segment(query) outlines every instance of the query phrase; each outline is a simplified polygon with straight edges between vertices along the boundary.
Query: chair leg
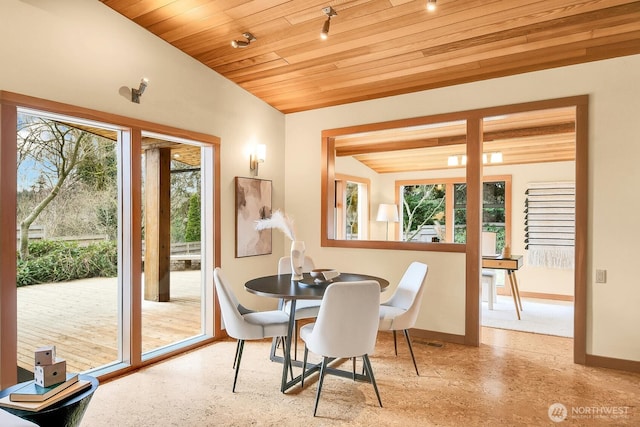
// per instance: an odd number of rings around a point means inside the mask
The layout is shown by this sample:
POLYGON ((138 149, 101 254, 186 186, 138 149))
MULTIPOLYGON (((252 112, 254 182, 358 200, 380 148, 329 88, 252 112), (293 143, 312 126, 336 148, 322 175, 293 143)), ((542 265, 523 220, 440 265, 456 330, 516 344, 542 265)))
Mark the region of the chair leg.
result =
POLYGON ((398 352, 397 354, 397 343, 396 334, 396 330, 393 330, 394 343, 394 347, 395 355, 397 356, 398 352))
POLYGON ((239 371, 240 367, 241 359, 245 340, 238 340, 237 360, 235 364, 235 370, 234 381, 233 385, 232 392, 235 392, 235 389, 239 371))
POLYGON ((375 379, 373 372, 368 355, 366 354, 362 356, 363 358, 363 363, 369 377, 374 388, 380 407, 382 407, 382 403, 381 400, 375 379))
POLYGON ((308 353, 308 350, 305 344, 303 363, 302 370, 301 383, 301 387, 304 387, 304 381, 306 369, 308 353))
POLYGON ((235 354, 233 364, 233 368, 231 368, 235 370, 238 357, 238 353, 240 348, 240 340, 237 341, 237 342, 235 354))
POLYGON ((314 409, 314 417, 316 416, 317 408, 319 401, 321 390, 323 383, 324 377, 326 372, 326 368, 328 363, 328 357, 323 357, 320 374, 318 384, 314 409))
POLYGON ((419 374, 416 362, 413 351, 408 329, 405 329, 404 332, 405 337, 408 344, 408 345, 416 373, 419 377, 419 374))

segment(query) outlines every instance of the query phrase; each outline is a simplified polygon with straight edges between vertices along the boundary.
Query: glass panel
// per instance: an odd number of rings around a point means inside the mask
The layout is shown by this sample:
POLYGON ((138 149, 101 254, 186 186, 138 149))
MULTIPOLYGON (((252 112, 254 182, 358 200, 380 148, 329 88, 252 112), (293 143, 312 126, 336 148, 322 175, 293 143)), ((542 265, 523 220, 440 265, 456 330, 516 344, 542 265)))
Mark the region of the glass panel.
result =
POLYGON ((505 235, 506 231, 505 218, 505 192, 506 184, 503 180, 499 182, 485 182, 483 185, 483 231, 496 232, 496 253, 500 253, 505 244, 505 235))
POLYGON ((148 357, 150 353, 202 334, 202 311, 203 273, 200 267, 203 254, 201 242, 202 230, 201 217, 201 164, 201 146, 174 141, 167 137, 143 134, 142 143, 142 191, 143 263, 142 342, 143 358, 148 357))
POLYGON ((22 111, 18 116, 17 200, 18 248, 17 276, 18 292, 18 360, 20 380, 33 378, 34 350, 40 346, 55 345, 57 357, 65 359, 67 372, 83 372, 119 360, 118 270, 119 266, 118 239, 119 208, 118 199, 118 146, 119 132, 95 123, 77 123, 75 119, 22 111))
POLYGON ((466 183, 461 183, 457 184, 454 184, 454 243, 466 243, 466 214, 467 196, 466 192, 467 188, 466 183))
POLYGON ((346 231, 345 236, 347 240, 359 239, 359 231, 359 188, 358 184, 353 182, 346 182, 345 201, 345 221, 346 231))
POLYGON ((430 242, 447 242, 446 229, 446 186, 443 184, 417 184, 413 185, 401 186, 402 202, 402 241, 430 242))

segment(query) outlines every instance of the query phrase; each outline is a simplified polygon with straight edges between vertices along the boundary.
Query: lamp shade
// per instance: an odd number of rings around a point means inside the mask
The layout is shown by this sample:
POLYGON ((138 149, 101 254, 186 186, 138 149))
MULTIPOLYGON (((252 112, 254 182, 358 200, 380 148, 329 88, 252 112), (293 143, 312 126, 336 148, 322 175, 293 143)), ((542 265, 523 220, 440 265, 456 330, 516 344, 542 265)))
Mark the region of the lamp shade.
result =
POLYGON ((378 221, 395 222, 399 222, 398 207, 394 204, 380 204, 378 208, 377 216, 376 220, 378 221))

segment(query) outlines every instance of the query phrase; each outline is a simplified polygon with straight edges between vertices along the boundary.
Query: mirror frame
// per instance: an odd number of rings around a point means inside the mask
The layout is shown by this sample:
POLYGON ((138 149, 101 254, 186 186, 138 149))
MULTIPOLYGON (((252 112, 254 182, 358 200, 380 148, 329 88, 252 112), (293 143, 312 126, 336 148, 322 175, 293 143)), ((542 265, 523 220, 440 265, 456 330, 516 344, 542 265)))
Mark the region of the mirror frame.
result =
POLYGON ((464 344, 478 346, 480 341, 479 300, 479 279, 481 267, 481 253, 482 155, 482 134, 483 118, 537 110, 567 107, 575 107, 575 127, 575 171, 576 195, 574 293, 574 363, 586 364, 586 334, 588 229, 588 137, 589 95, 579 95, 569 97, 507 105, 413 118, 324 130, 321 135, 321 247, 431 251, 465 253, 465 314, 465 327, 464 344), (466 172, 467 188, 467 242, 463 244, 419 242, 334 240, 333 207, 331 201, 335 200, 335 192, 333 184, 335 173, 335 156, 328 153, 335 153, 335 138, 342 135, 408 126, 430 124, 456 120, 467 120, 466 172))

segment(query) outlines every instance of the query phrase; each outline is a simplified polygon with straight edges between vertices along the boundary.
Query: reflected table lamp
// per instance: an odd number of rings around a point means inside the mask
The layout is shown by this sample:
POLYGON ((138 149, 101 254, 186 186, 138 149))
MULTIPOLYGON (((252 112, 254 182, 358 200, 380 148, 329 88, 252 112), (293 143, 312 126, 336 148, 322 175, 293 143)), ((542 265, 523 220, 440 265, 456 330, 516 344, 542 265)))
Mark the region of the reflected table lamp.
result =
POLYGON ((399 222, 398 207, 394 204, 380 204, 378 208, 377 216, 376 220, 382 222, 386 222, 386 240, 388 240, 388 236, 389 222, 399 222))

